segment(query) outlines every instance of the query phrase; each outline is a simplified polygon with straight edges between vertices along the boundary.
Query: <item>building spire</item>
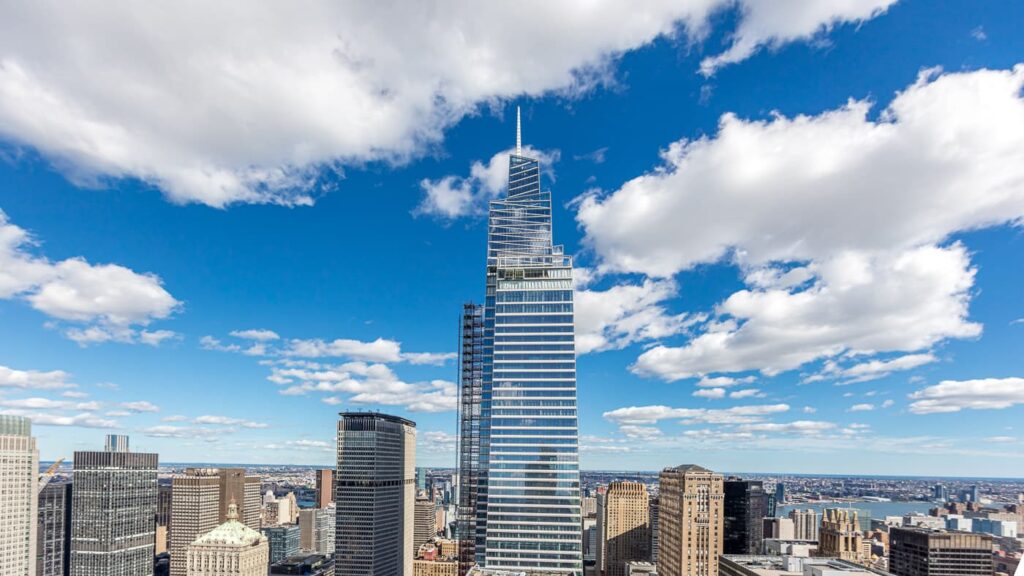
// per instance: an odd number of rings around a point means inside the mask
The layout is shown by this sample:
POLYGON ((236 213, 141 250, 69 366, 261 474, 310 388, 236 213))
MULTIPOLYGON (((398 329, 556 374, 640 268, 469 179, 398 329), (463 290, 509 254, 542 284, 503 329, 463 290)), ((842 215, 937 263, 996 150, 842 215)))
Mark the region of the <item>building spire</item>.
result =
POLYGON ((516 116, 516 156, 522 156, 521 122, 520 107, 517 105, 516 116))
POLYGON ((236 501, 234 497, 232 497, 227 508, 226 520, 238 520, 239 516, 236 501))

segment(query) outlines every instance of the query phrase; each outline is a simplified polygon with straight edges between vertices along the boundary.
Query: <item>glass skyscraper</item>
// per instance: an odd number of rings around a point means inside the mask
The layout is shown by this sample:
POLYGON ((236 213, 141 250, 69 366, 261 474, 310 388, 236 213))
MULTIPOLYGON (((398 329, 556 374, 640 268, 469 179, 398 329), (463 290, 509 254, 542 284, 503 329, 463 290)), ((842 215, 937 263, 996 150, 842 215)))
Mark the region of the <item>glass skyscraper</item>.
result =
MULTIPOLYGON (((483 315, 480 410, 479 438, 463 437, 460 455, 467 454, 466 442, 478 442, 479 464, 474 534, 476 563, 485 569, 549 573, 582 573, 581 501, 579 483, 572 274, 572 259, 552 242, 551 195, 541 190, 539 161, 522 155, 517 126, 517 149, 510 159, 507 197, 491 201, 489 213, 486 288, 483 315)), ((461 415, 474 413, 463 405, 461 415)), ((474 385, 463 378, 462 387, 474 385)), ((462 394, 464 402, 474 394, 462 394)))

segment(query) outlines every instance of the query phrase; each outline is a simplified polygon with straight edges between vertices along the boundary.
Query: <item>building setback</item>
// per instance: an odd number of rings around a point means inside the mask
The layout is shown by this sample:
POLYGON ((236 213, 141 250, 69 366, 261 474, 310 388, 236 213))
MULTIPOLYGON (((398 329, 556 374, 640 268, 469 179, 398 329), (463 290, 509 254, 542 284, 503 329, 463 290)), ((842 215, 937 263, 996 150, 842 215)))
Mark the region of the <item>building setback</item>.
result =
POLYGON ((399 417, 376 413, 346 412, 339 415, 337 447, 337 465, 335 479, 336 524, 335 535, 335 560, 337 573, 349 576, 413 576, 412 544, 414 524, 413 519, 415 491, 415 423, 399 417))
POLYGON ((37 485, 38 467, 38 452, 35 439, 31 434, 31 422, 27 417, 0 415, 0 484, 3 488, 3 495, 0 499, 0 576, 28 576, 36 573, 36 556, 38 492, 37 485))
POLYGON ((660 576, 718 576, 718 559, 723 547, 724 504, 723 476, 696 465, 685 465, 663 470, 659 477, 659 555, 658 572, 660 576))
POLYGON ((962 532, 936 531, 922 528, 892 527, 889 533, 890 544, 889 563, 889 571, 896 576, 990 576, 993 572, 993 540, 992 535, 962 532))
POLYGON ((122 436, 108 439, 107 447, 117 451, 80 451, 74 453, 70 572, 70 576, 151 576, 153 572, 157 502, 157 479, 158 455, 154 453, 133 453, 128 451, 128 438, 122 436))

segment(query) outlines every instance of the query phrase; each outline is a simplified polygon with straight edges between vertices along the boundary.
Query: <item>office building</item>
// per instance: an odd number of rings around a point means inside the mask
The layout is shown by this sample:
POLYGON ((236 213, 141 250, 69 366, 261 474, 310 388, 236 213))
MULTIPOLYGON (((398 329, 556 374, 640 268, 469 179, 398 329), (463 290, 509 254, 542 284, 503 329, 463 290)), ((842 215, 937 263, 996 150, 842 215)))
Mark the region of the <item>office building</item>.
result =
POLYGON ((247 476, 245 468, 219 468, 218 472, 220 479, 220 510, 219 521, 224 523, 227 519, 227 509, 230 503, 235 502, 239 521, 254 530, 259 530, 260 526, 261 498, 260 494, 261 482, 259 476, 247 476))
POLYGON ((415 475, 414 471, 416 431, 414 422, 399 417, 376 413, 347 412, 339 414, 335 492, 336 515, 335 548, 336 571, 347 576, 413 576, 413 557, 411 553, 414 525, 415 475))
POLYGON ((510 160, 507 196, 491 201, 489 208, 485 303, 483 322, 480 467, 476 531, 483 531, 483 540, 478 539, 474 555, 482 567, 495 570, 573 573, 582 572, 582 551, 576 398, 572 258, 552 242, 551 193, 542 191, 540 161, 523 156, 517 122, 517 147, 510 160))
POLYGON ((422 467, 416 467, 416 486, 417 490, 425 492, 427 490, 426 479, 426 469, 422 467))
POLYGON ((766 538, 762 543, 762 554, 769 556, 783 556, 806 557, 817 555, 818 541, 798 540, 770 538, 766 538))
POLYGON ((775 506, 784 506, 786 501, 785 496, 785 485, 781 481, 776 483, 775 488, 775 506))
POLYGON ((231 501, 226 510, 227 520, 210 531, 199 537, 186 548, 186 576, 266 576, 269 559, 269 552, 267 539, 257 531, 240 522, 237 505, 231 501))
POLYGON ((270 562, 277 562, 298 555, 300 551, 300 546, 301 534, 299 525, 295 524, 286 524, 275 526, 262 528, 262 534, 266 537, 269 548, 269 556, 270 562))
POLYGON ((135 453, 129 451, 127 436, 116 436, 107 440, 108 451, 78 451, 74 452, 70 571, 70 576, 149 576, 153 574, 155 550, 155 523, 158 496, 157 479, 158 455, 154 453, 135 453))
POLYGON ((35 576, 65 576, 68 567, 66 560, 69 551, 72 484, 65 482, 49 482, 38 494, 38 525, 36 544, 35 576))
POLYGON ((790 518, 768 517, 763 519, 763 539, 795 540, 794 521, 790 518))
POLYGON ((603 540, 603 545, 598 548, 603 557, 600 562, 605 576, 625 576, 626 564, 631 561, 647 561, 650 556, 649 496, 645 484, 633 482, 612 482, 605 493, 600 497, 601 504, 598 510, 599 537, 603 540))
POLYGON ((655 497, 650 500, 649 511, 651 538, 651 562, 657 564, 659 556, 659 499, 655 497))
MULTIPOLYGON (((155 554, 159 556, 168 552, 169 546, 169 526, 171 513, 172 493, 172 484, 158 484, 158 497, 157 501, 156 526, 155 554)), ((170 560, 168 553, 167 562, 167 576, 170 574, 170 560)))
POLYGON ((760 554, 763 535, 763 520, 767 513, 767 497, 761 481, 747 481, 736 478, 730 478, 723 483, 724 500, 723 505, 723 553, 728 554, 760 554))
POLYGON ((220 525, 220 500, 221 484, 218 470, 206 468, 190 468, 185 471, 185 476, 172 479, 171 517, 173 522, 168 531, 168 550, 170 554, 170 576, 186 576, 187 566, 186 550, 197 538, 220 525))
POLYGON ((819 543, 818 550, 820 555, 826 557, 833 557, 854 562, 862 561, 866 558, 863 543, 863 535, 859 524, 858 511, 851 509, 831 508, 825 510, 819 532, 819 543))
POLYGON ((333 558, 329 555, 319 554, 309 554, 291 557, 272 564, 269 569, 269 574, 273 576, 277 575, 288 576, 335 576, 335 566, 333 558))
POLYGON ((933 500, 941 502, 947 502, 949 499, 949 493, 947 487, 941 484, 937 484, 933 486, 933 500))
POLYGON ((334 501, 333 470, 326 469, 317 470, 315 475, 316 503, 316 508, 325 508, 334 501))
POLYGON ((332 504, 324 508, 304 509, 300 511, 299 519, 300 535, 300 548, 303 553, 329 555, 334 553, 335 506, 332 504))
POLYGON ((889 571, 896 576, 986 576, 993 574, 993 538, 989 535, 959 532, 936 531, 923 528, 900 527, 891 529, 889 534, 890 546, 889 571))
POLYGON ((716 576, 718 572, 718 560, 723 548, 724 506, 723 476, 696 465, 684 465, 663 470, 659 477, 659 552, 658 571, 661 576, 716 576))
POLYGON ((418 556, 418 552, 421 546, 429 541, 436 536, 437 532, 436 525, 435 505, 433 501, 427 498, 417 498, 415 501, 414 524, 414 534, 411 551, 414 559, 418 556))
POLYGON ((0 499, 0 576, 27 576, 35 574, 37 529, 38 491, 38 452, 35 439, 31 434, 31 422, 27 417, 0 415, 0 483, 3 487, 3 495, 0 499))
POLYGON ((791 510, 788 517, 793 521, 794 539, 798 540, 813 541, 817 541, 819 533, 820 521, 818 513, 812 509, 804 510, 791 510))
POLYGON ((477 529, 478 515, 483 516, 483 510, 477 509, 478 493, 481 486, 480 435, 483 370, 483 328, 484 307, 470 303, 464 305, 459 328, 460 367, 459 372, 459 465, 458 505, 456 515, 456 537, 459 541, 459 575, 464 576, 475 563, 477 542, 483 543, 484 531, 477 529))

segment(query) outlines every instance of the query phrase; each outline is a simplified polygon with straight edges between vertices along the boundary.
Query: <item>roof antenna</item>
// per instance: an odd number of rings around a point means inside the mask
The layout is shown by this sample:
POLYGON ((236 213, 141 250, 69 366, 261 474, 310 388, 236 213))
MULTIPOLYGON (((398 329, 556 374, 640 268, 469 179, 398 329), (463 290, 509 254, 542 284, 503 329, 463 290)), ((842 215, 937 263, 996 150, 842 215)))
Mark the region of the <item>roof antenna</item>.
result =
POLYGON ((517 120, 516 131, 516 156, 522 156, 521 131, 521 123, 520 108, 521 107, 517 106, 517 115, 516 122, 517 120))

